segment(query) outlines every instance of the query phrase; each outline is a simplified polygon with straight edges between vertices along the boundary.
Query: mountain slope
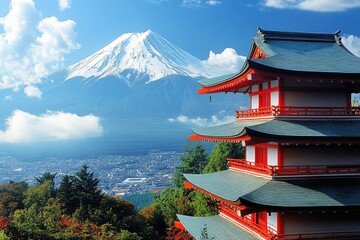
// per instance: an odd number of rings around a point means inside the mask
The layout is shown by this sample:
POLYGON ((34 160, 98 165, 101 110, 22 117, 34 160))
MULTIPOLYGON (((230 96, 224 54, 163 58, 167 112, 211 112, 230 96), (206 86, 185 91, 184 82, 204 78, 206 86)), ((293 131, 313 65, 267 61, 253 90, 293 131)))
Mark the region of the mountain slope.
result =
POLYGON ((150 30, 142 33, 127 33, 120 36, 107 46, 79 62, 74 64, 67 68, 68 74, 67 79, 78 77, 83 77, 86 79, 100 79, 109 76, 114 76, 125 80, 130 87, 133 83, 141 79, 147 79, 147 82, 152 82, 171 75, 179 75, 194 78, 200 78, 209 77, 206 73, 202 71, 201 61, 150 30))

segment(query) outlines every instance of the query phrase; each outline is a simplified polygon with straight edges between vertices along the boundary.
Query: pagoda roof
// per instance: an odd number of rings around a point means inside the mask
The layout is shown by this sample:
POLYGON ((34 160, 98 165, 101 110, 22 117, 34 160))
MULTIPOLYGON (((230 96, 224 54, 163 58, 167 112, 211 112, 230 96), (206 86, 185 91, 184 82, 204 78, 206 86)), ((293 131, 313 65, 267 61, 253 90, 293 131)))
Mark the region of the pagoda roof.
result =
POLYGON ((210 87, 233 80, 249 72, 249 69, 258 70, 272 74, 276 73, 289 75, 306 76, 314 77, 319 76, 332 77, 360 77, 360 59, 345 48, 341 42, 340 30, 333 34, 313 33, 289 32, 272 31, 264 30, 259 28, 256 37, 253 38, 251 49, 248 57, 239 73, 217 77, 212 79, 205 79, 198 82, 204 87, 210 87), (255 49, 259 49, 266 56, 263 58, 252 58, 255 49))
POLYGON ((184 174, 185 178, 193 185, 225 200, 231 202, 237 202, 243 204, 253 204, 267 207, 271 207, 275 209, 292 208, 298 209, 303 208, 328 208, 351 207, 360 207, 360 178, 323 178, 280 180, 267 179, 250 175, 245 173, 227 170, 209 174, 184 174))
POLYGON ((339 119, 333 120, 285 120, 273 119, 271 120, 237 120, 234 122, 227 124, 209 127, 196 128, 192 129, 193 131, 200 140, 209 140, 226 141, 231 139, 240 138, 240 139, 247 135, 251 137, 253 136, 264 137, 270 137, 274 139, 292 139, 294 138, 299 139, 318 138, 322 139, 337 138, 360 138, 360 121, 358 120, 339 119))
POLYGON ((202 231, 206 225, 209 238, 215 237, 215 239, 221 239, 236 240, 238 239, 247 240, 262 239, 256 237, 239 227, 222 217, 218 215, 205 217, 196 217, 181 215, 178 214, 177 216, 180 221, 189 233, 196 239, 202 239, 201 237, 202 231))

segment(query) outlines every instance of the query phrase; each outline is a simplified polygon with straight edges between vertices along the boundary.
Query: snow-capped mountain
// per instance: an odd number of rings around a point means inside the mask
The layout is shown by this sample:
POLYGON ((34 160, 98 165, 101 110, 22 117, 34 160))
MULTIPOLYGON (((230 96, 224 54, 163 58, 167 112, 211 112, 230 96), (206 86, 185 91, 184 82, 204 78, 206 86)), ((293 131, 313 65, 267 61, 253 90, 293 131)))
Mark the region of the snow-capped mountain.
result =
POLYGON ((90 56, 74 64, 67 68, 68 74, 66 79, 70 79, 76 77, 82 77, 88 79, 101 79, 110 76, 120 78, 126 81, 129 86, 137 80, 145 78, 147 83, 172 75, 178 75, 193 78, 201 78, 208 77, 208 74, 202 70, 201 61, 152 31, 150 30, 142 33, 127 33, 123 34, 108 45, 90 56))

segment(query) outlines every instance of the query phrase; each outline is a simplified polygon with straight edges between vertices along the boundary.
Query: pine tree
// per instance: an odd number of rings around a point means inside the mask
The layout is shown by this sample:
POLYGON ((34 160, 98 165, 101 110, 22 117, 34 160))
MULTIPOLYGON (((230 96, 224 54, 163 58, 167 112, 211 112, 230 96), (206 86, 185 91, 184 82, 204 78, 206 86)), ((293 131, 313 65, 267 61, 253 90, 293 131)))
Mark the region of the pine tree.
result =
POLYGON ((62 179, 60 186, 58 190, 57 197, 62 205, 63 208, 66 214, 72 214, 80 204, 76 195, 75 187, 74 182, 74 177, 67 175, 65 175, 62 179))
POLYGON ((205 151, 205 149, 202 145, 198 144, 194 146, 190 144, 189 143, 186 147, 185 152, 180 158, 181 164, 176 168, 172 182, 176 187, 182 187, 185 180, 183 176, 184 173, 197 174, 201 173, 203 170, 208 161, 208 156, 205 151))
POLYGON ((77 198, 80 204, 84 210, 83 214, 87 217, 90 217, 90 212, 99 206, 103 195, 97 187, 100 179, 94 178, 94 172, 88 172, 88 165, 83 165, 81 169, 76 173, 76 177, 74 179, 74 187, 77 194, 77 198))

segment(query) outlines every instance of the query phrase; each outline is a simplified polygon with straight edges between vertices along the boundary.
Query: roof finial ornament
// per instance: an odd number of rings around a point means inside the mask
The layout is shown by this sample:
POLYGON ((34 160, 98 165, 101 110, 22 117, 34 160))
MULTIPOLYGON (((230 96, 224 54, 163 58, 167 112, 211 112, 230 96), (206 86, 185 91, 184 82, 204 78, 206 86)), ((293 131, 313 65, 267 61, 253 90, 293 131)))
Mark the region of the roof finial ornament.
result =
POLYGON ((341 32, 339 28, 334 34, 334 36, 335 40, 338 45, 342 46, 341 38, 340 33, 341 32))
POLYGON ((266 42, 265 35, 263 32, 263 28, 262 30, 259 26, 257 32, 257 37, 263 41, 264 42, 266 42))

